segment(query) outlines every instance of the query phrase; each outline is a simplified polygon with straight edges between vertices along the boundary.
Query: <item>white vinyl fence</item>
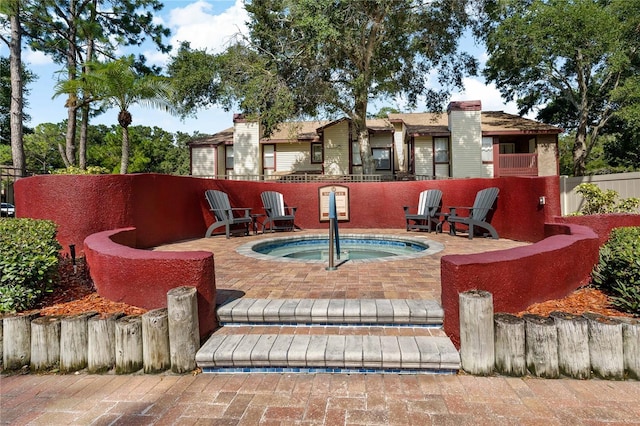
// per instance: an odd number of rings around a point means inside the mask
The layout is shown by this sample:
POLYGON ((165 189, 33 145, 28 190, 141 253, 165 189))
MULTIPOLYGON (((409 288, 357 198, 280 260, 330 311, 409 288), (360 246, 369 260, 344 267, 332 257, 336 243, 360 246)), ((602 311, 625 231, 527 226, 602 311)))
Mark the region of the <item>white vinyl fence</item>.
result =
POLYGON ((560 176, 560 192, 562 215, 567 215, 579 211, 584 200, 576 191, 576 187, 582 183, 594 183, 604 191, 611 189, 616 191, 619 195, 620 199, 632 197, 640 198, 640 172, 577 177, 560 176))

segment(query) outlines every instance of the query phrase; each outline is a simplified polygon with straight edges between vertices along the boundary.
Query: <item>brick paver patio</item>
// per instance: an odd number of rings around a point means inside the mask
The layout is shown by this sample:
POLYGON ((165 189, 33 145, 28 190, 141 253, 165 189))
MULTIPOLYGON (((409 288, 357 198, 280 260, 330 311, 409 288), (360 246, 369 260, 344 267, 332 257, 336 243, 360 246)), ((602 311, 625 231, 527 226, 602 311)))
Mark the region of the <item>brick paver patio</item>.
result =
POLYGON ((327 234, 328 230, 304 230, 293 233, 276 233, 227 239, 223 236, 193 240, 162 246, 157 250, 197 250, 212 251, 214 255, 216 286, 223 296, 227 290, 242 291, 247 298, 284 298, 413 299, 427 299, 440 301, 440 260, 443 255, 483 252, 510 248, 527 244, 504 239, 496 240, 481 238, 470 240, 461 236, 451 236, 446 233, 407 232, 403 229, 343 229, 340 234, 389 234, 435 241, 444 244, 444 250, 436 254, 407 261, 391 261, 368 263, 345 263, 333 271, 326 271, 326 264, 284 263, 257 260, 237 253, 235 248, 251 241, 283 236, 315 234, 327 234))
POLYGON ((5 425, 325 425, 560 425, 640 424, 640 382, 623 382, 563 380, 549 380, 526 378, 414 375, 254 374, 149 375, 127 376, 78 374, 62 376, 20 375, 0 378, 0 422, 5 425))

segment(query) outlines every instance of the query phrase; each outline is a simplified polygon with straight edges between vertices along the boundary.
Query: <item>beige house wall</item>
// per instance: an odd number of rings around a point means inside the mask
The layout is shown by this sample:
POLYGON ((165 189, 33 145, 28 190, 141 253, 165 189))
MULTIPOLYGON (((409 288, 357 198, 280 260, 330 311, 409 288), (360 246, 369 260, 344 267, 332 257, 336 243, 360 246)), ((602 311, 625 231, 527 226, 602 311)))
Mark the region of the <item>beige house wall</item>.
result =
POLYGON ((405 131, 404 126, 400 123, 393 123, 394 131, 393 139, 394 147, 394 160, 397 172, 406 172, 408 168, 408 157, 407 146, 405 143, 405 131))
POLYGON ((481 119, 480 111, 450 111, 449 115, 450 145, 451 152, 450 158, 452 170, 450 176, 456 178, 473 177, 483 177, 485 175, 482 169, 481 154, 482 142, 481 119))
POLYGON ((326 175, 340 175, 349 174, 349 123, 345 120, 325 129, 324 134, 324 170, 326 175))
POLYGON ((311 148, 309 143, 281 143, 275 145, 276 154, 276 171, 281 172, 320 171, 322 164, 311 164, 310 153, 311 148))
POLYGON ((414 141, 415 167, 415 174, 420 175, 433 176, 433 142, 432 137, 428 136, 423 137, 415 137, 414 141))
POLYGON ((260 148, 259 139, 260 131, 258 122, 234 122, 234 129, 233 141, 234 153, 234 175, 257 175, 262 174, 262 164, 261 157, 262 153, 260 148))
POLYGON ((192 175, 197 176, 212 176, 216 175, 216 165, 217 149, 213 146, 204 146, 200 147, 196 146, 191 149, 192 157, 192 175))
POLYGON ((537 139, 538 172, 538 176, 556 176, 558 173, 558 147, 556 141, 556 135, 539 135, 537 139))

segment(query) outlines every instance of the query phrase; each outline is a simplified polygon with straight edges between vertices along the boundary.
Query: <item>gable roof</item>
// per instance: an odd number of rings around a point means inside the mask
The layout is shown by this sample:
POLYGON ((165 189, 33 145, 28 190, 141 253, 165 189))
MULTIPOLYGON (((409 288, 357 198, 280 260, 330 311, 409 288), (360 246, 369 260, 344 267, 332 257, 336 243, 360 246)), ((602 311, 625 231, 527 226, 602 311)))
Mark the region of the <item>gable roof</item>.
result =
MULTIPOLYGON (((392 132, 394 128, 393 123, 402 123, 410 136, 449 136, 449 118, 446 112, 439 113, 390 113, 388 119, 367 119, 367 127, 371 133, 384 132, 392 132)), ((496 135, 523 134, 560 134, 564 129, 501 111, 482 111, 481 116, 481 126, 482 134, 487 136, 496 135)), ((279 125, 269 138, 261 138, 260 143, 307 142, 315 142, 320 141, 320 135, 329 127, 350 119, 344 117, 336 120, 321 120, 290 122, 279 125)), ((199 138, 192 140, 188 145, 215 145, 233 143, 233 126, 213 135, 199 138)))
POLYGON ((482 130, 483 134, 488 135, 534 133, 534 134, 547 133, 560 133, 564 130, 558 127, 522 117, 517 115, 505 113, 502 111, 487 111, 482 113, 482 130))

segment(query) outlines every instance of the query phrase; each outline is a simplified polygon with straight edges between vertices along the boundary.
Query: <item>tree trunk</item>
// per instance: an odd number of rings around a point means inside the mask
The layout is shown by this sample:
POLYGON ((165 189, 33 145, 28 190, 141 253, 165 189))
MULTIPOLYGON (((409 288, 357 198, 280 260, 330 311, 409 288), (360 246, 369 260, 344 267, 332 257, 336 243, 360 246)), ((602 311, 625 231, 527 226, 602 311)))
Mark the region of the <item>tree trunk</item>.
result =
POLYGON ((26 167, 23 143, 23 85, 21 72, 22 68, 21 53, 21 42, 22 30, 19 16, 20 14, 20 2, 15 2, 15 12, 10 16, 11 38, 9 45, 10 61, 11 95, 10 112, 11 146, 13 166, 14 167, 17 179, 25 176, 26 172, 26 167))
POLYGON ((48 370, 58 365, 60 358, 60 337, 61 321, 59 316, 45 316, 34 319, 31 323, 31 358, 30 367, 32 372, 39 372, 48 370))
POLYGON ((586 318, 562 312, 553 312, 549 315, 554 321, 556 326, 558 338, 558 361, 560 373, 569 377, 577 379, 586 379, 590 377, 590 358, 588 340, 588 324, 586 318))
POLYGON ((184 286, 171 289, 167 294, 169 336, 170 344, 171 368, 174 373, 183 373, 191 371, 196 367, 195 358, 196 353, 199 348, 199 327, 197 303, 197 291, 195 287, 188 287, 184 286))
POLYGON ((81 107, 81 112, 82 116, 81 121, 80 136, 78 154, 78 164, 80 169, 86 170, 86 161, 87 139, 88 135, 89 115, 89 111, 90 107, 88 104, 81 107))
POLYGON ((525 329, 525 323, 523 319, 514 315, 506 313, 499 313, 494 315, 495 331, 495 363, 496 371, 503 375, 521 377, 527 374, 526 362, 525 329))
POLYGON ((122 150, 121 159, 120 174, 127 174, 128 170, 129 158, 129 139, 128 126, 124 126, 126 127, 122 127, 122 150))
POLYGON ((143 355, 144 373, 157 373, 168 369, 171 365, 168 324, 168 310, 165 308, 150 311, 142 315, 142 329, 143 355))
POLYGON ((527 366, 530 373, 536 377, 549 378, 559 378, 557 329, 552 319, 530 314, 523 315, 526 325, 526 348, 527 366))
POLYGON ((465 291, 459 295, 460 339, 460 353, 463 370, 475 375, 487 375, 492 373, 495 364, 493 302, 491 293, 480 290, 465 291))

